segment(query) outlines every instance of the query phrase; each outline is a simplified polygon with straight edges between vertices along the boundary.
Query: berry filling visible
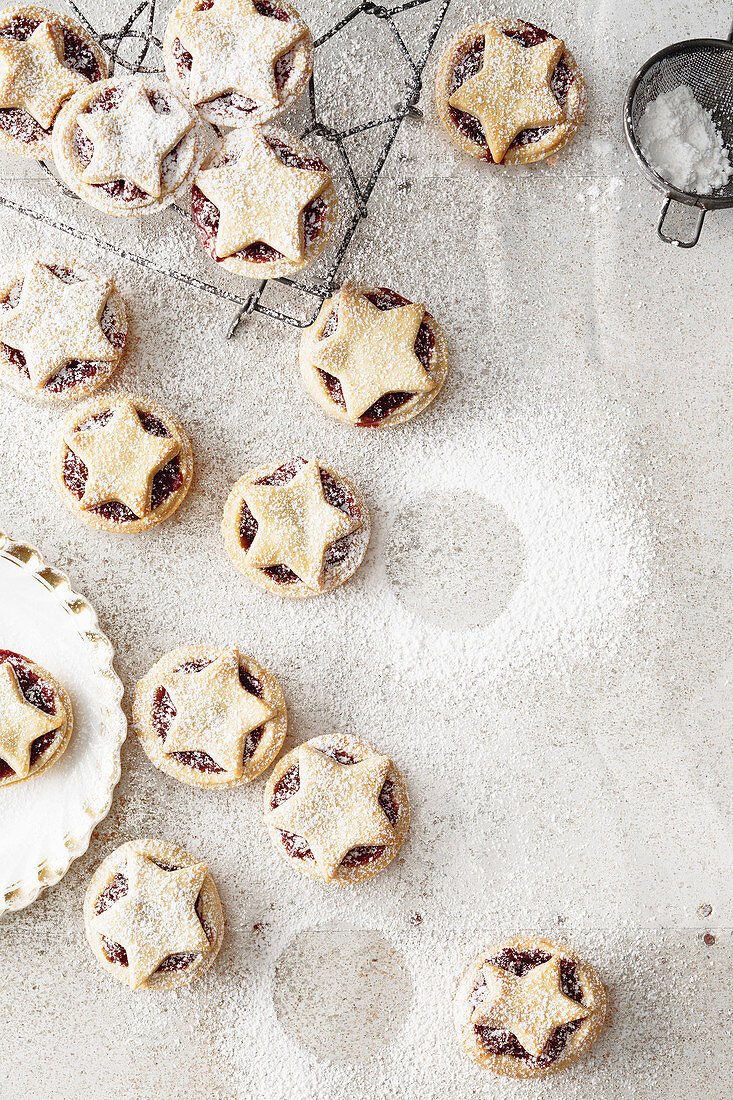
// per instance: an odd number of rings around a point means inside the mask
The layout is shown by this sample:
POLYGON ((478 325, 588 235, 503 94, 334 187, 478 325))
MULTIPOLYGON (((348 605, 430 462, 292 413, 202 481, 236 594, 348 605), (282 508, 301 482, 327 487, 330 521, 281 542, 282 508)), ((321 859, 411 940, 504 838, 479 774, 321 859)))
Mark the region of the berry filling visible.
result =
MULTIPOLYGON (((5 649, 0 649, 0 663, 7 662, 11 665, 15 673, 19 688, 26 701, 47 714, 52 715, 56 712, 55 693, 50 685, 42 681, 29 663, 21 654, 5 649)), ((48 750, 55 740, 59 731, 54 730, 40 736, 32 742, 30 752, 30 763, 31 769, 48 750)), ((0 780, 16 774, 15 770, 4 760, 0 758, 0 780)))
MULTIPOLYGON (((505 1029, 476 1024, 475 1030, 487 1052, 494 1055, 510 1055, 538 1067, 550 1065, 561 1055, 570 1037, 580 1026, 583 1020, 575 1020, 556 1029, 540 1055, 535 1057, 527 1052, 513 1033, 505 1029)), ((498 967, 520 978, 535 967, 550 960, 553 956, 539 949, 520 951, 507 946, 496 956, 486 961, 492 965, 498 967)), ((577 976, 576 962, 562 958, 561 963, 561 990, 568 997, 582 1005, 583 999, 582 988, 577 976)))
MULTIPOLYGON (((479 37, 465 47, 464 52, 454 67, 448 91, 450 97, 469 79, 478 73, 483 63, 485 38, 479 37)), ((480 121, 469 113, 450 107, 451 116, 458 129, 475 144, 485 147, 485 159, 490 163, 494 162, 480 121)), ((515 30, 503 30, 504 35, 521 43, 524 47, 529 48, 556 36, 525 21, 515 30)), ((561 106, 565 106, 569 87, 575 79, 563 55, 558 63, 551 78, 551 88, 561 106)), ((510 149, 534 143, 551 131, 554 126, 524 129, 511 141, 510 149)))

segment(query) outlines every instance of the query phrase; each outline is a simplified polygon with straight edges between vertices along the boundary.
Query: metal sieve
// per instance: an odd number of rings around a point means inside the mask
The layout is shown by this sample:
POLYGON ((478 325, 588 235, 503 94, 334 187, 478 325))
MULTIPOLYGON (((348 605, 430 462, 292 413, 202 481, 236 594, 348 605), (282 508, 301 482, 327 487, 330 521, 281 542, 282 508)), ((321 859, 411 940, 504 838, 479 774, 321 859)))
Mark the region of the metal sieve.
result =
POLYGON ((727 148, 733 153, 733 28, 728 39, 695 39, 676 43, 654 54, 637 72, 630 84, 625 98, 623 119, 626 140, 642 170, 656 188, 663 192, 666 198, 657 223, 657 233, 663 241, 687 248, 697 244, 707 211, 733 206, 733 179, 710 195, 700 195, 679 190, 662 178, 646 160, 637 135, 639 122, 648 104, 662 93, 670 91, 682 84, 688 85, 699 103, 710 112, 727 148), (692 237, 685 239, 669 235, 663 227, 672 202, 698 208, 698 214, 692 237))

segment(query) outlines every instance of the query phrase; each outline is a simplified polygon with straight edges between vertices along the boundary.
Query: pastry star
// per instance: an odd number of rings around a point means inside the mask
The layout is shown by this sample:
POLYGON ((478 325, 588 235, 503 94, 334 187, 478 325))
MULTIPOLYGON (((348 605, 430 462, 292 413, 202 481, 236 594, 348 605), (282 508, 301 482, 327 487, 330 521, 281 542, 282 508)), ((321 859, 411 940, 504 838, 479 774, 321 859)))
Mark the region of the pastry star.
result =
POLYGON ((341 861, 350 849, 357 846, 387 844, 394 836, 394 831, 378 801, 390 764, 389 758, 373 754, 352 765, 343 764, 308 744, 303 744, 299 752, 299 769, 300 785, 296 794, 265 815, 269 826, 304 838, 327 878, 332 879, 341 861))
POLYGON ((67 431, 64 436, 65 443, 87 465, 88 475, 84 492, 80 502, 83 507, 90 508, 114 500, 126 505, 139 519, 150 513, 150 502, 153 477, 170 459, 179 453, 180 447, 173 438, 152 435, 145 431, 132 401, 128 397, 117 400, 111 419, 106 424, 86 430, 67 431))
POLYGON ((128 891, 92 920, 92 927, 105 938, 124 947, 129 963, 125 976, 132 989, 140 987, 168 955, 204 951, 209 943, 195 909, 195 904, 207 871, 206 864, 198 863, 166 872, 149 858, 134 851, 127 856, 125 876, 128 882, 128 891))
POLYGON ((195 672, 172 674, 164 684, 177 711, 165 740, 164 750, 166 754, 183 751, 205 751, 232 777, 238 778, 242 776, 244 744, 248 734, 274 716, 275 710, 246 690, 240 682, 238 656, 235 650, 227 650, 212 663, 195 672))
POLYGON ((560 985, 561 971, 561 959, 556 956, 519 978, 500 968, 487 964, 481 970, 486 979, 486 986, 481 988, 471 1018, 473 1024, 504 1028, 512 1032, 523 1047, 532 1057, 538 1057, 557 1028, 588 1016, 589 1008, 576 1002, 562 993, 560 985))
POLYGON ((111 289, 109 282, 91 278, 68 284, 35 259, 27 265, 19 303, 0 322, 0 342, 23 352, 31 383, 39 390, 71 360, 113 362, 119 354, 102 331, 100 320, 111 289))
POLYGON ((290 481, 282 485, 267 485, 253 484, 247 487, 244 500, 258 524, 257 534, 247 552, 247 564, 262 568, 275 565, 286 565, 308 586, 317 590, 320 584, 326 550, 337 540, 350 534, 359 527, 359 522, 342 510, 326 503, 318 463, 310 460, 290 481))
POLYGON ((276 19, 261 15, 252 0, 214 0, 212 8, 180 16, 176 26, 176 36, 192 57, 188 95, 193 103, 198 104, 229 92, 237 92, 256 102, 274 107, 279 105, 281 100, 275 77, 275 62, 305 36, 306 28, 301 21, 276 19))
POLYGON ((0 757, 10 765, 17 776, 27 777, 30 770, 30 752, 33 741, 47 733, 59 728, 64 717, 59 714, 49 715, 27 702, 20 689, 14 669, 7 661, 0 664, 0 757))
POLYGON ((89 81, 82 75, 64 66, 60 61, 55 40, 48 22, 41 22, 27 39, 23 42, 0 36, 0 108, 19 108, 29 113, 44 130, 49 130, 62 103, 75 92, 88 85, 89 81))
POLYGON ((501 163, 511 143, 518 134, 525 129, 553 125, 564 120, 564 113, 551 88, 552 75, 564 51, 564 41, 552 38, 527 49, 495 28, 486 31, 483 63, 480 71, 466 81, 449 99, 450 106, 471 114, 481 122, 492 158, 497 163, 501 163))
POLYGON ((169 109, 166 113, 155 112, 142 83, 131 82, 119 103, 107 111, 100 110, 79 114, 78 124, 93 143, 94 149, 91 160, 81 173, 83 182, 90 185, 107 183, 121 179, 131 182, 148 195, 158 199, 162 193, 161 166, 164 157, 195 124, 182 104, 171 98, 167 101, 169 109))
POLYGON ((320 345, 317 366, 322 370, 338 379, 341 385, 348 415, 355 421, 380 398, 390 392, 422 393, 432 389, 434 384, 414 351, 415 342, 425 311, 422 305, 412 304, 381 311, 353 286, 347 284, 342 287, 339 298, 337 329, 320 345))
POLYGON ((330 173, 313 169, 292 167, 282 163, 261 132, 253 128, 244 128, 228 136, 227 145, 237 153, 236 158, 222 165, 202 170, 196 178, 196 185, 220 211, 216 242, 216 255, 220 258, 231 256, 257 241, 263 241, 291 260, 302 260, 305 255, 305 242, 301 215, 306 206, 321 194, 330 181, 330 173))

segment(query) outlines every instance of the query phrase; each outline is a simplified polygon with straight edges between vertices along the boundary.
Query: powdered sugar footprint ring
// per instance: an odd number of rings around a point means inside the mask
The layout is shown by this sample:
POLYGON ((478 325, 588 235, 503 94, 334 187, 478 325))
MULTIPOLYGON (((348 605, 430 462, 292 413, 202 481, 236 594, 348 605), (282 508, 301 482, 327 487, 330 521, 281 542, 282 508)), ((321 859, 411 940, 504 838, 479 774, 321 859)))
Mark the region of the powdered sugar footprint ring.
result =
POLYGON ((698 150, 698 156, 709 159, 722 149, 730 151, 733 146, 733 29, 727 40, 717 39, 695 39, 676 43, 654 54, 635 75, 627 92, 624 105, 624 127, 627 143, 645 175, 666 197, 657 225, 657 233, 664 242, 688 248, 697 244, 707 211, 733 206, 733 174, 728 173, 726 182, 708 194, 696 193, 689 184, 677 186, 654 168, 645 152, 640 127, 647 108, 661 95, 672 93, 681 87, 687 86, 703 112, 707 112, 714 128, 718 130, 718 142, 711 134, 707 149, 698 150), (699 212, 692 236, 687 240, 668 234, 664 228, 672 201, 697 208, 699 212))

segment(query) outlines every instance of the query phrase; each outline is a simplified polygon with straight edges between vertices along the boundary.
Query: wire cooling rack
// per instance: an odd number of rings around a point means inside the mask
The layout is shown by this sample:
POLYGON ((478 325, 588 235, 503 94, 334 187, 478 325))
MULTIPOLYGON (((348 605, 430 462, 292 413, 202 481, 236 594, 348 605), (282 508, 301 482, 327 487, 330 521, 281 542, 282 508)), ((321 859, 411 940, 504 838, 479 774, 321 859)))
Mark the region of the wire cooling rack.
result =
MULTIPOLYGON (((405 72, 404 93, 391 114, 340 129, 328 125, 319 118, 319 97, 322 90, 316 88, 317 70, 310 80, 306 97, 308 122, 300 137, 317 136, 331 144, 337 153, 355 201, 354 209, 326 274, 312 282, 283 277, 275 281, 286 285, 309 300, 312 307, 304 319, 268 306, 261 300, 270 280, 263 280, 246 296, 208 282, 185 272, 162 266, 149 257, 137 254, 114 242, 79 229, 0 195, 0 204, 74 237, 107 249, 138 265, 235 304, 238 308, 226 331, 227 338, 233 336, 240 322, 249 315, 256 312, 298 328, 304 328, 314 320, 325 298, 333 292, 344 257, 361 222, 367 215, 369 201, 403 121, 423 117, 417 106, 422 87, 422 73, 452 0, 407 0, 399 4, 385 5, 362 1, 321 35, 314 43, 316 51, 358 19, 378 20, 383 23, 405 72), (360 185, 348 147, 349 139, 378 127, 384 127, 384 139, 366 183, 360 185), (419 8, 432 14, 432 22, 421 53, 414 57, 406 45, 397 20, 401 14, 419 8)), ((105 32, 98 31, 73 0, 69 0, 69 5, 108 56, 110 76, 118 65, 133 74, 156 74, 164 72, 161 59, 162 42, 155 34, 157 0, 142 0, 118 29, 105 32)), ((39 161, 41 168, 73 201, 80 201, 58 179, 45 162, 39 161)), ((177 206, 168 209, 184 216, 177 206)))

